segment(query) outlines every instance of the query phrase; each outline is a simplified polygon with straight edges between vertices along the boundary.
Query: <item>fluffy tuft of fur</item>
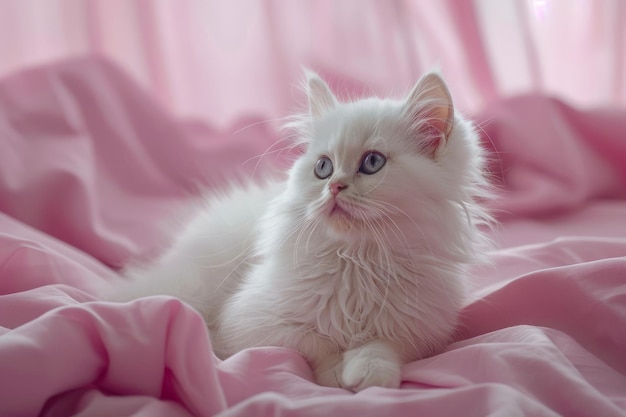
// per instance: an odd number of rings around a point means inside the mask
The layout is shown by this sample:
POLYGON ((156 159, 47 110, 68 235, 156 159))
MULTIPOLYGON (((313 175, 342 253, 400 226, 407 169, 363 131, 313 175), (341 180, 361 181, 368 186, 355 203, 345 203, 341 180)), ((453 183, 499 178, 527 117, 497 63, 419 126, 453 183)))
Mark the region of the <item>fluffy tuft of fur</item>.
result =
POLYGON ((211 196, 161 258, 151 264, 129 270, 129 283, 112 298, 122 301, 150 294, 174 294, 197 309, 207 322, 216 354, 222 359, 251 346, 283 346, 299 350, 311 363, 319 383, 358 391, 371 386, 399 387, 402 364, 440 352, 451 340, 465 295, 467 266, 484 260, 489 241, 482 229, 492 221, 480 202, 489 197, 489 186, 485 176, 484 154, 472 124, 455 111, 446 85, 436 72, 425 75, 404 100, 370 98, 351 102, 339 102, 324 81, 312 72, 306 73, 310 112, 292 120, 291 126, 306 149, 289 170, 286 179, 236 188, 222 195, 211 196), (364 166, 372 152, 385 160, 375 171, 364 166))

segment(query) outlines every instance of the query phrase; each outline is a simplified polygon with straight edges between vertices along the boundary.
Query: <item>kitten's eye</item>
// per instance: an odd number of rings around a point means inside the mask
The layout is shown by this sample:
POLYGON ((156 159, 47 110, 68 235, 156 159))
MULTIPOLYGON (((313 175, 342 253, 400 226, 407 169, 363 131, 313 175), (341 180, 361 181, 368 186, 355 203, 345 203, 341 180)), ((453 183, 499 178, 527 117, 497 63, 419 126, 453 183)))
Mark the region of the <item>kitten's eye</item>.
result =
POLYGON ((378 152, 374 151, 368 153, 365 155, 359 168, 359 172, 370 175, 377 172, 385 165, 386 161, 386 157, 378 152))
POLYGON ((323 155, 317 162, 315 166, 314 172, 316 176, 320 179, 325 179, 329 177, 333 172, 333 165, 331 159, 323 155))

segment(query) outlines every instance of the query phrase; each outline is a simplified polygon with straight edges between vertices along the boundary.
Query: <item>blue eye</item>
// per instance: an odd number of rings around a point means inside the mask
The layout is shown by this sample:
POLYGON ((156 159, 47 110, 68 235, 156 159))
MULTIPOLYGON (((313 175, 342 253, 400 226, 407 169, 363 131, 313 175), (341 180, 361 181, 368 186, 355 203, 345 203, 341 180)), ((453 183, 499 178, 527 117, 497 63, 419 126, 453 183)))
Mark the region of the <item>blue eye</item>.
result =
POLYGON ((363 158, 361 164, 359 168, 359 172, 369 175, 373 174, 377 172, 386 164, 386 158, 383 154, 373 151, 366 154, 363 158))
POLYGON ((316 176, 320 179, 325 179, 329 177, 333 172, 333 165, 331 159, 326 156, 322 156, 317 162, 315 166, 314 172, 316 176))

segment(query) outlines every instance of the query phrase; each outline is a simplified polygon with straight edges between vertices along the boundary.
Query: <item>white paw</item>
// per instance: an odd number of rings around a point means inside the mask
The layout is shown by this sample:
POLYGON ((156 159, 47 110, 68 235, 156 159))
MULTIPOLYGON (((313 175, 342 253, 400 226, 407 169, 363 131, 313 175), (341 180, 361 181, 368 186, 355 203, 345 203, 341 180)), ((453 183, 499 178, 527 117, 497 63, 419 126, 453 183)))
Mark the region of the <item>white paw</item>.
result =
POLYGON ((344 358, 344 365, 341 377, 343 387, 351 390, 357 392, 373 386, 392 388, 399 388, 401 381, 401 367, 397 360, 383 358, 367 354, 367 352, 361 351, 351 355, 349 351, 344 358))

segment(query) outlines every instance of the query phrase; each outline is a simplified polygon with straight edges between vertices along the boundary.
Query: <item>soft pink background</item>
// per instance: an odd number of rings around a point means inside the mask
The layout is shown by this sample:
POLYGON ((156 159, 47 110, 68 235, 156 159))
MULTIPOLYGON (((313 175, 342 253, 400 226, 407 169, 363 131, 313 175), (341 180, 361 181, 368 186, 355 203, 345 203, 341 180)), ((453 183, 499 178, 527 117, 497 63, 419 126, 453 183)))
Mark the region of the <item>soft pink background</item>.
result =
POLYGON ((383 415, 474 416, 626 416, 626 125, 624 82, 624 5, 619 0, 382 2, 236 2, 59 1, 8 1, 0 3, 0 303, 0 416, 251 416, 379 416, 383 415), (213 356, 203 321, 188 307, 169 297, 152 297, 121 305, 99 301, 100 291, 119 282, 118 268, 127 261, 152 256, 171 233, 171 220, 201 187, 214 188, 238 173, 254 171, 256 165, 283 164, 272 155, 257 157, 280 138, 274 126, 299 100, 300 65, 308 65, 328 76, 339 93, 400 92, 436 61, 440 63, 459 108, 475 115, 493 158, 492 171, 501 194, 492 206, 501 223, 494 236, 500 244, 491 267, 473 271, 471 298, 463 312, 457 341, 442 354, 404 366, 401 390, 373 388, 358 394, 317 386, 305 361, 297 352, 274 348, 249 349, 221 363, 213 356), (109 57, 51 61, 79 53, 109 57), (534 94, 501 100, 521 90, 534 94), (568 102, 547 97, 540 92, 556 93, 568 102))
POLYGON ((93 0, 87 1, 57 0, 37 1, 7 0, 0 2, 0 75, 27 66, 73 56, 96 53, 117 63, 177 115, 201 119, 224 128, 245 114, 268 120, 284 117, 294 106, 303 65, 311 67, 330 79, 339 91, 348 94, 365 90, 378 94, 403 93, 423 71, 440 65, 462 111, 476 113, 497 99, 524 92, 546 92, 582 106, 626 105, 626 3, 621 0, 439 0, 435 1, 319 0, 235 0, 125 1, 93 0))

